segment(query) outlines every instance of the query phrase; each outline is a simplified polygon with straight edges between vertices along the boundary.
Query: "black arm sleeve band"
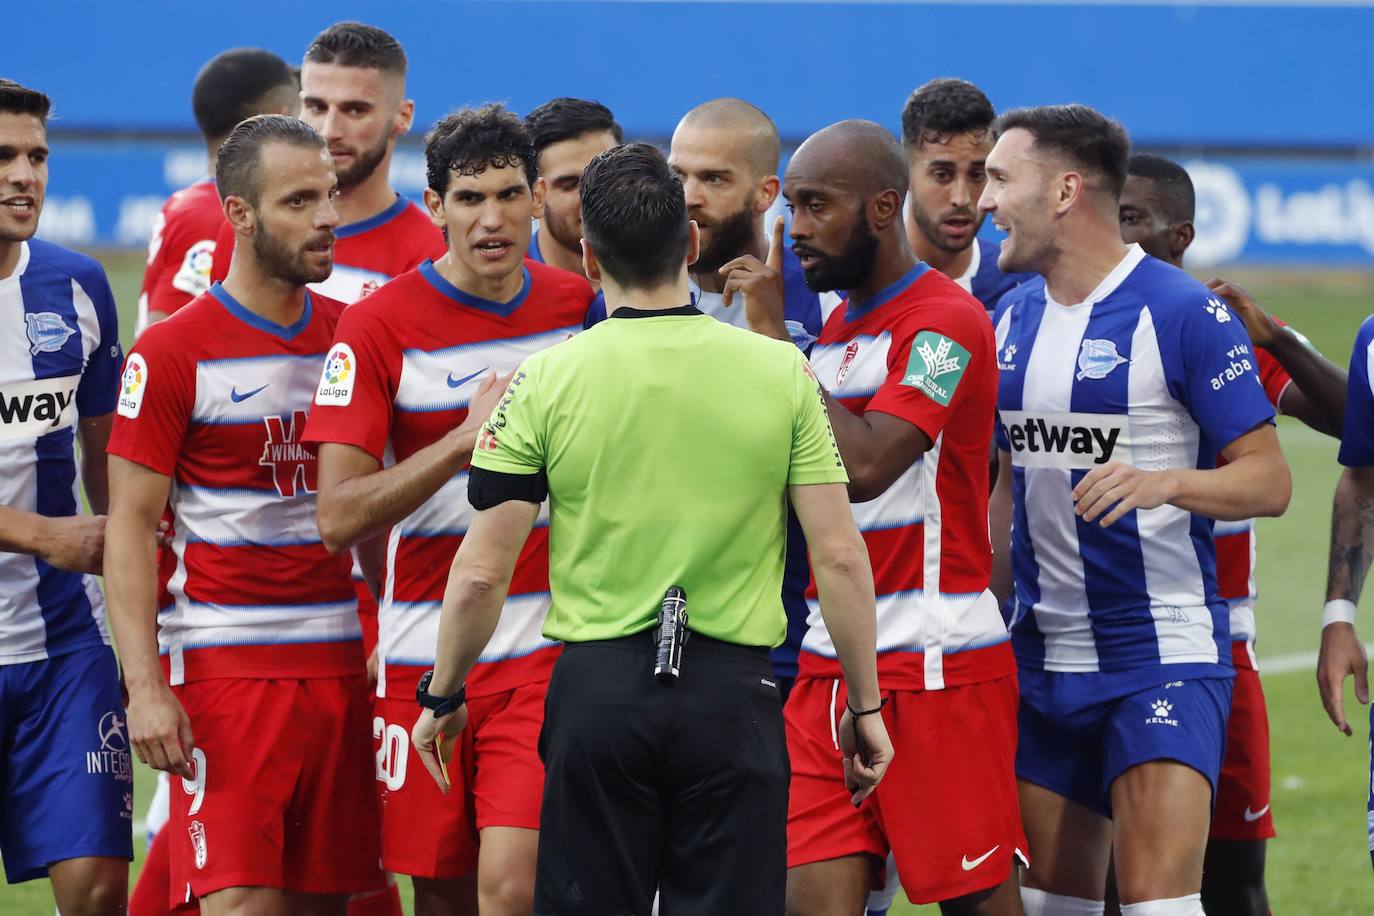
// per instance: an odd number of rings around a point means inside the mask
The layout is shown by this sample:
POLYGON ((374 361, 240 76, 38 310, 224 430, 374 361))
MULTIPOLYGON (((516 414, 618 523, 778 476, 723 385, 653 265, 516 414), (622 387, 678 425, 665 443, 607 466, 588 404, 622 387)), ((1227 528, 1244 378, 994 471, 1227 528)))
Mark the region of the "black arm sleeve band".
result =
POLYGON ((526 501, 537 504, 541 503, 548 497, 548 483, 546 471, 542 470, 534 474, 516 474, 472 467, 469 476, 468 495, 471 505, 479 511, 491 508, 510 500, 526 501))

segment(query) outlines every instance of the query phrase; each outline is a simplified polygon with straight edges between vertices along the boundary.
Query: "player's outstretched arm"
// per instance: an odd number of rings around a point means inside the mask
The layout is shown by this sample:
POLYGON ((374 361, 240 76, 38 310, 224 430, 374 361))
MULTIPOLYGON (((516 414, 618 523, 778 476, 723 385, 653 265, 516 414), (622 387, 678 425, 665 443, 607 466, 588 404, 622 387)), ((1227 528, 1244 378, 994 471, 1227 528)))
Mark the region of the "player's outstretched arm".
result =
POLYGON ((114 414, 113 412, 98 416, 81 418, 78 427, 82 467, 82 481, 88 504, 95 515, 107 514, 109 493, 107 459, 106 454, 113 425, 114 414))
POLYGON ((317 523, 325 548, 335 555, 368 539, 383 534, 414 512, 469 463, 481 426, 500 399, 514 373, 484 379, 471 402, 466 420, 448 434, 385 470, 374 457, 365 450, 349 444, 326 442, 318 447, 317 523))
MULTIPOLYGON (((512 498, 477 513, 453 560, 442 604, 434 671, 428 690, 432 696, 449 696, 457 691, 486 647, 498 623, 518 558, 538 517, 540 504, 512 498)), ((441 731, 449 740, 456 736, 467 716, 464 707, 444 719, 436 719, 430 710, 423 710, 412 731, 412 741, 420 758, 443 792, 448 787, 435 751, 441 731)))
MULTIPOLYGON (((863 711, 877 709, 881 703, 876 668, 876 611, 873 579, 867 549, 855 524, 843 483, 789 486, 789 495, 806 538, 822 614, 843 670, 850 709, 863 711)), ((845 755, 845 778, 855 806, 868 796, 880 780, 892 758, 892 747, 880 715, 866 715, 856 718, 847 711, 841 725, 845 755)))
POLYGON ((1279 516, 1286 510, 1291 494, 1291 474, 1281 451, 1275 427, 1266 422, 1237 438, 1221 451, 1228 463, 1215 469, 1144 470, 1115 461, 1090 470, 1074 489, 1075 511, 1085 522, 1097 521, 1103 527, 1109 526, 1134 509, 1150 509, 1166 504, 1219 520, 1238 521, 1256 517, 1279 516))
POLYGON ((113 454, 109 459, 111 505, 105 551, 105 591, 109 618, 129 695, 128 718, 130 740, 140 760, 154 768, 190 777, 194 775, 189 762, 193 743, 189 720, 167 683, 159 663, 156 630, 157 591, 156 570, 157 532, 170 490, 171 478, 113 454))
POLYGON ((1322 704, 1336 727, 1349 736, 1352 730, 1344 710, 1344 684, 1347 677, 1354 676, 1356 697, 1361 704, 1369 704, 1369 695, 1366 652, 1357 635, 1354 623, 1354 613, 1374 552, 1374 468, 1351 467, 1344 470, 1338 482, 1333 500, 1330 550, 1328 563, 1327 598, 1316 673, 1322 704))
POLYGON ((1342 430, 1347 390, 1347 374, 1345 370, 1320 354, 1293 330, 1275 321, 1242 286, 1212 277, 1206 281, 1207 286, 1223 298, 1239 314, 1254 345, 1267 351, 1292 378, 1292 382, 1283 393, 1278 406, 1284 413, 1295 417, 1317 431, 1339 438, 1342 430))

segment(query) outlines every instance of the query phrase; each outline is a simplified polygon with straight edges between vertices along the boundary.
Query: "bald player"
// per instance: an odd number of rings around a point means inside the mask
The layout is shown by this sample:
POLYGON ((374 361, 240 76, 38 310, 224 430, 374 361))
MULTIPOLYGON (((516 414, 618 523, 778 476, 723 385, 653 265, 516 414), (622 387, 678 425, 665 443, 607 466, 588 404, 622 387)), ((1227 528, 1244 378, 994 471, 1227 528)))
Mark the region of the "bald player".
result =
POLYGON ((782 191, 793 214, 790 235, 806 282, 815 291, 848 290, 846 301, 827 318, 811 358, 846 467, 853 510, 873 563, 878 609, 877 647, 882 707, 849 711, 853 716, 883 715, 897 751, 883 786, 858 810, 845 794, 834 731, 847 704, 834 646, 814 602, 798 660, 798 677, 785 711, 793 778, 789 791, 789 916, 861 911, 891 850, 911 901, 939 904, 945 914, 1021 914, 1015 863, 1025 849, 1013 772, 1018 688, 1014 660, 996 600, 990 591, 991 553, 987 531, 987 457, 994 419, 998 373, 992 331, 981 304, 951 279, 916 259, 902 221, 909 166, 897 139, 874 122, 845 120, 807 139, 789 163, 782 191))
MULTIPOLYGON (((697 222, 701 237, 701 255, 689 269, 690 289, 699 310, 738 327, 749 327, 749 318, 777 324, 779 338, 788 339, 807 354, 818 336, 825 315, 838 303, 838 296, 817 294, 807 286, 797 257, 785 248, 781 217, 774 222, 771 239, 764 220, 779 196, 781 183, 777 175, 781 147, 776 127, 767 114, 748 102, 731 97, 708 101, 687 112, 674 131, 668 163, 682 181, 689 217, 697 222)), ((797 656, 808 613, 805 594, 809 579, 804 538, 795 516, 790 516, 782 597, 788 620, 787 638, 774 652, 772 662, 785 698, 797 671, 797 656)))

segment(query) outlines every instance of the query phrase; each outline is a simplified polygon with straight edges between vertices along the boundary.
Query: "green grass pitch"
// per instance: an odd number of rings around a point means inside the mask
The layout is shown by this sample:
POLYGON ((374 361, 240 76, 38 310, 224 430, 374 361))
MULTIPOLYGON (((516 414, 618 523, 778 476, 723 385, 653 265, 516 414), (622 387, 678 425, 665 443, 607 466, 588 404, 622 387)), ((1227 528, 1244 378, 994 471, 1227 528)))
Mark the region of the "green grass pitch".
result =
MULTIPOLYGON (((1366 716, 1347 690, 1347 706, 1355 706, 1356 738, 1344 738, 1327 720, 1318 700, 1311 664, 1295 656, 1316 651, 1328 544, 1330 500, 1337 474, 1335 443, 1285 418, 1279 428, 1294 477, 1294 499, 1285 517, 1259 523, 1259 658, 1284 662, 1262 677, 1270 708, 1273 758, 1273 807, 1279 836, 1269 847, 1268 882, 1274 912, 1338 916, 1374 911, 1374 879, 1366 852, 1366 716)), ((1240 275, 1266 306, 1301 329, 1324 352, 1344 366, 1359 322, 1374 309, 1374 274, 1331 275, 1313 272, 1240 275)), ((102 253, 121 311, 122 336, 126 346, 132 341, 134 309, 144 261, 138 253, 102 253)), ((12 916, 48 916, 54 912, 46 880, 15 886, 0 885, 0 912, 12 916)), ((152 793, 152 772, 137 765, 137 807, 140 816, 152 793)), ((936 913, 935 907, 921 908, 901 903, 893 914, 936 913)), ((1374 616, 1364 611, 1363 637, 1374 640, 1374 616)), ((134 838, 139 854, 133 876, 141 863, 142 837, 134 838)), ((408 881, 402 879, 402 891, 408 899, 408 881)))

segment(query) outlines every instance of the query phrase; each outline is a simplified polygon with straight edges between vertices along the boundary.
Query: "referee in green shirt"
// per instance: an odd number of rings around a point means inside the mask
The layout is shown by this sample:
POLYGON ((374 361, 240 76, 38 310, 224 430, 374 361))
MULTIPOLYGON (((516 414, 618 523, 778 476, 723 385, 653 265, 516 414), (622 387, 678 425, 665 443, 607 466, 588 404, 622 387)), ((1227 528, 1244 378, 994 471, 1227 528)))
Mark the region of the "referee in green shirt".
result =
POLYGON ((635 143, 602 153, 587 166, 580 182, 586 274, 602 284, 611 320, 530 358, 520 367, 484 429, 473 457, 468 494, 478 513, 455 558, 444 600, 434 672, 421 685, 422 712, 411 735, 421 760, 444 788, 436 742, 454 737, 466 723, 463 682, 495 630, 516 561, 545 498, 550 499, 550 610, 543 633, 566 644, 549 686, 539 752, 546 766, 534 914, 649 915, 656 889, 664 912, 680 916, 743 913, 782 916, 785 896, 788 765, 778 688, 771 672, 768 651, 785 637, 780 596, 789 497, 807 537, 821 607, 843 666, 851 706, 835 729, 856 806, 878 783, 893 753, 880 715, 876 672, 874 591, 867 554, 850 512, 845 475, 814 377, 796 347, 717 322, 691 306, 686 267, 697 257, 698 229, 687 217, 682 187, 657 148, 635 143), (685 592, 687 621, 678 676, 655 674, 660 609, 673 586, 685 592))

